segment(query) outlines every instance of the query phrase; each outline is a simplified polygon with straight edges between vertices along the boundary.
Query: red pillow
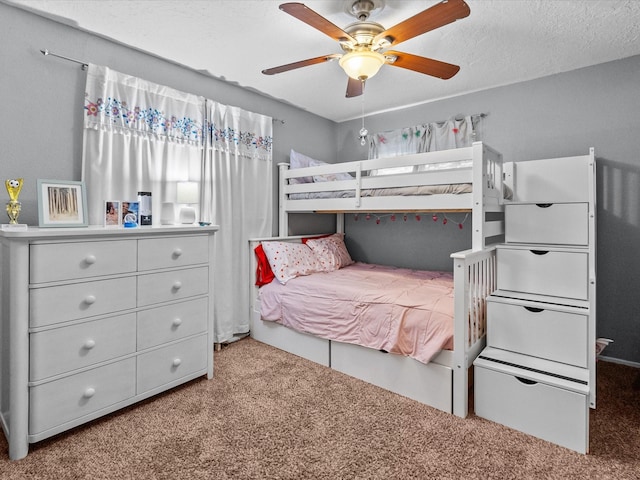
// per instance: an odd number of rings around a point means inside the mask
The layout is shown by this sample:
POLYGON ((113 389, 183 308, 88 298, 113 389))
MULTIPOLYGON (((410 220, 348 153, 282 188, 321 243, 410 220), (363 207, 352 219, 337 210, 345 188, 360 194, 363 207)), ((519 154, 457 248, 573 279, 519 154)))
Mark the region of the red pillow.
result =
POLYGON ((256 280, 255 285, 259 287, 270 283, 275 277, 265 253, 261 243, 254 250, 256 257, 257 262, 256 275, 256 280))

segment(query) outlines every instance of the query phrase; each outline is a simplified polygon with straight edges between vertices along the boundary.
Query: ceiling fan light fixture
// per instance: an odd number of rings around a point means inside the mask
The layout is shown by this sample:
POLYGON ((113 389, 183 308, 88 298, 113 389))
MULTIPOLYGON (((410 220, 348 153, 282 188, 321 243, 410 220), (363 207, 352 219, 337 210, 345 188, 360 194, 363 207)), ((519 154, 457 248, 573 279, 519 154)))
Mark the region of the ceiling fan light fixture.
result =
POLYGON ((385 56, 378 52, 367 50, 360 50, 347 53, 340 58, 339 64, 348 76, 354 79, 364 81, 374 76, 378 72, 380 68, 386 61, 385 56))

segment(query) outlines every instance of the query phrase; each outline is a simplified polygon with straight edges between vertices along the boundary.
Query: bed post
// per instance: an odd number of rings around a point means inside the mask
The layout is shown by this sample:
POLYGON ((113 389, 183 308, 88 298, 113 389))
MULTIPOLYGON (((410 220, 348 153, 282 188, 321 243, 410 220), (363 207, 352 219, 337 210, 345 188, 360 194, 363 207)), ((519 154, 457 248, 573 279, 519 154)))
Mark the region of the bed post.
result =
POLYGON ((284 202, 286 198, 286 194, 283 194, 285 186, 287 185, 287 179, 283 176, 289 168, 289 163, 278 163, 277 165, 279 169, 278 199, 279 215, 279 236, 284 237, 288 236, 288 214, 285 209, 284 202))
POLYGON ((485 247, 484 230, 484 224, 485 220, 484 215, 484 181, 483 177, 486 169, 484 155, 484 147, 482 142, 474 142, 472 145, 472 179, 474 187, 472 194, 472 223, 473 227, 472 238, 472 250, 480 250, 485 247), (476 188, 481 185, 483 188, 476 188))

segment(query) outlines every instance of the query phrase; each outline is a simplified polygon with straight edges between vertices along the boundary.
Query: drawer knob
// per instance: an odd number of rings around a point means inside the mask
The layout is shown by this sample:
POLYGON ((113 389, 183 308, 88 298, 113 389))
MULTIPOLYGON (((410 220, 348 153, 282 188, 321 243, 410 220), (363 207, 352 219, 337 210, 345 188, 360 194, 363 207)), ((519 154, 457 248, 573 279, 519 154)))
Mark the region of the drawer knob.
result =
POLYGON ((85 297, 84 302, 85 303, 89 305, 95 303, 96 299, 97 298, 93 295, 87 295, 89 296, 85 297))
POLYGON ((180 326, 182 323, 182 322, 181 318, 175 318, 172 323, 173 326, 176 327, 180 326))
POLYGON ((95 340, 91 339, 88 339, 84 344, 84 348, 88 350, 89 350, 94 348, 96 344, 95 340))
POLYGON ((181 365, 182 361, 180 358, 175 358, 172 363, 173 367, 179 367, 177 366, 181 365))
POLYGON ((85 263, 89 265, 91 265, 95 263, 97 259, 96 258, 94 255, 90 254, 85 257, 85 263))
POLYGON ((174 282, 173 287, 174 290, 179 290, 182 286, 182 282, 178 280, 174 282))
POLYGON ((94 396, 96 392, 95 389, 96 388, 90 387, 86 389, 83 394, 83 397, 88 398, 90 398, 94 396))
POLYGON ((175 248, 173 252, 173 257, 176 258, 180 257, 182 254, 183 253, 181 249, 179 248, 175 248))

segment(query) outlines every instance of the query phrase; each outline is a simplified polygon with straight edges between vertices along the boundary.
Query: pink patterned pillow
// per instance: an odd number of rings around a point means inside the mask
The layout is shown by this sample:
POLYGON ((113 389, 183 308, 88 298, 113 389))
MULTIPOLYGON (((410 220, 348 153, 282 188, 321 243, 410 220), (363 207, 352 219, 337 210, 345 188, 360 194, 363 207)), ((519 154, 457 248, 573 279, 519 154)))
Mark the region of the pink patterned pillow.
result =
POLYGON ((306 244, 315 254, 325 271, 333 271, 354 263, 344 243, 344 233, 337 233, 327 237, 316 239, 311 239, 307 240, 306 244))
POLYGON ((262 242, 263 249, 268 259, 273 273, 281 284, 286 284, 287 281, 298 276, 324 271, 314 252, 307 245, 300 243, 296 243, 272 241, 273 242, 262 242))

